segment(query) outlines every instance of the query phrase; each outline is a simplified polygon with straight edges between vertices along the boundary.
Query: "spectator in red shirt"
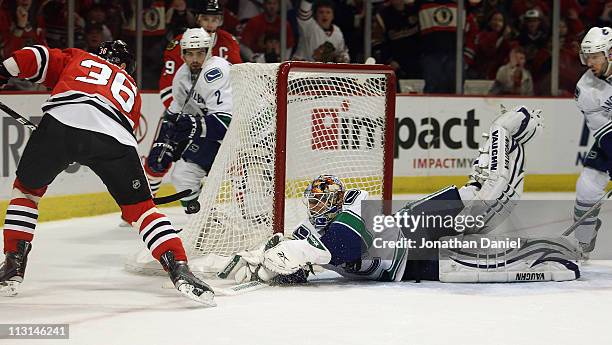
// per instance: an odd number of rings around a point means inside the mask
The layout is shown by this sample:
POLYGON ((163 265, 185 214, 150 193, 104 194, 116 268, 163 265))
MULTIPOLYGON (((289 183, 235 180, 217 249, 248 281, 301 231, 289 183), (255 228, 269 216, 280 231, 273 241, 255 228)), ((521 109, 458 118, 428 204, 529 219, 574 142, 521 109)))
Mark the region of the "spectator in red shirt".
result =
MULTIPOLYGON (((571 96, 575 90, 575 86, 583 73, 585 68, 581 64, 578 57, 579 49, 580 45, 575 35, 570 32, 567 18, 561 18, 559 27, 560 39, 559 64, 559 89, 562 95, 567 95, 571 96)), ((552 49, 552 43, 550 39, 546 49, 540 49, 533 62, 533 74, 539 76, 535 81, 535 91, 536 95, 548 95, 550 94, 552 59, 551 53, 552 49)))
POLYGON ((280 38, 274 33, 267 33, 264 39, 264 52, 260 54, 254 54, 251 61, 258 63, 276 63, 280 62, 280 38))
MULTIPOLYGON (((41 5, 38 16, 38 27, 43 30, 44 37, 49 47, 54 48, 67 48, 67 42, 68 4, 63 0, 48 0, 41 5)), ((84 31, 85 21, 77 12, 80 5, 76 1, 77 9, 74 14, 75 18, 75 47, 81 48, 85 46, 84 37, 84 31)))
POLYGON ((234 36, 238 36, 242 29, 241 23, 234 11, 231 10, 226 6, 228 1, 226 0, 220 0, 219 3, 223 9, 223 22, 221 26, 221 29, 228 32, 234 36))
MULTIPOLYGON (((241 46, 241 51, 248 60, 252 61, 253 54, 260 54, 265 52, 264 38, 267 36, 276 36, 280 37, 280 25, 281 25, 279 12, 280 8, 279 0, 265 0, 263 4, 264 12, 250 19, 245 26, 240 40, 241 46)), ((287 35, 287 47, 290 51, 294 44, 293 32, 288 22, 286 25, 287 35)))
POLYGON ((40 30, 35 27, 35 20, 33 15, 32 0, 17 0, 8 2, 6 7, 0 11, 0 33, 2 44, 2 49, 0 57, 6 57, 10 56, 12 52, 22 48, 27 45, 44 44, 44 38, 40 30))
POLYGON ((510 26, 506 25, 504 15, 500 12, 494 12, 489 16, 485 29, 477 34, 475 41, 476 53, 475 63, 472 67, 472 77, 477 78, 494 79, 498 68, 503 65, 509 54, 511 47, 511 36, 512 30, 510 26))
POLYGON ((187 4, 185 0, 173 0, 170 5, 166 10, 166 28, 169 41, 177 35, 183 32, 187 28, 193 27, 196 22, 195 16, 192 11, 187 8, 187 4))
POLYGON ((588 1, 582 13, 583 17, 593 26, 599 26, 599 27, 612 25, 612 0, 592 0, 588 1))

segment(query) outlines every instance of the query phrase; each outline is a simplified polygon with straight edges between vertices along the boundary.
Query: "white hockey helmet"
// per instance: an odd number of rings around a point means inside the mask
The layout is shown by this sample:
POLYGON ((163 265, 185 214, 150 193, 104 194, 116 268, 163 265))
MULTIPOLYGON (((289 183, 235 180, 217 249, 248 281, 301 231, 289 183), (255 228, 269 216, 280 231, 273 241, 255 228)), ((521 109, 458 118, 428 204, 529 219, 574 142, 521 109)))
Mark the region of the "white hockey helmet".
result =
POLYGON ((586 64, 586 54, 596 53, 600 52, 604 52, 606 58, 610 59, 609 52, 612 47, 612 29, 608 27, 592 27, 587 33, 583 39, 581 43, 580 50, 580 58, 582 65, 586 64))
POLYGON ((208 50, 212 47, 212 39, 209 33, 202 28, 192 28, 186 30, 183 35, 180 41, 181 52, 187 49, 191 49, 204 48, 208 50))

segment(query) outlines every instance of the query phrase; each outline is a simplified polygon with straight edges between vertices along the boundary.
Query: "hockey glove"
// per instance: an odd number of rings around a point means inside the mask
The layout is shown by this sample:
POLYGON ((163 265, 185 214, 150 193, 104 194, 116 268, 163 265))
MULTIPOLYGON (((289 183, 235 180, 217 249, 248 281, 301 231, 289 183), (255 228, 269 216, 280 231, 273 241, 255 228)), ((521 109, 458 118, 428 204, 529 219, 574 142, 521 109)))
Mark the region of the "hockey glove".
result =
POLYGON ((301 240, 284 238, 281 234, 275 234, 268 242, 265 247, 263 257, 263 266, 270 271, 285 275, 292 274, 303 268, 307 268, 311 265, 321 265, 328 264, 331 260, 331 254, 329 251, 318 238, 311 234, 306 238, 301 240))
POLYGON ((217 276, 222 279, 234 279, 238 284, 250 281, 258 280, 265 282, 269 281, 274 278, 276 274, 264 268, 261 264, 263 257, 263 248, 262 248, 250 251, 243 251, 232 256, 222 271, 218 272, 217 276))
POLYGON ((153 145, 148 157, 147 158, 147 164, 150 169, 155 173, 163 173, 167 171, 174 160, 174 155, 175 145, 170 142, 155 142, 153 145))
POLYGON ((198 115, 182 114, 178 114, 174 123, 174 126, 170 132, 170 140, 176 142, 180 142, 193 139, 201 136, 203 128, 202 123, 202 118, 198 115))

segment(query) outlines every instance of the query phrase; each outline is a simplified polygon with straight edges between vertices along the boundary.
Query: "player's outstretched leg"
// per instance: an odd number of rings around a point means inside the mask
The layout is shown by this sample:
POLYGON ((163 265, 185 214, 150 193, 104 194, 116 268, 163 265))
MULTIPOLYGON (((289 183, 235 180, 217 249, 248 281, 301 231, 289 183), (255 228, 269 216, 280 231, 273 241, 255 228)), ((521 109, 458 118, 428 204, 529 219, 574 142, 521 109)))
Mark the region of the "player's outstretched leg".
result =
POLYGON ((120 205, 122 212, 122 217, 130 222, 139 232, 143 241, 155 259, 159 261, 168 273, 173 283, 178 290, 187 297, 203 304, 210 306, 215 306, 213 290, 193 275, 187 265, 187 257, 181 239, 177 236, 177 232, 172 225, 170 220, 156 208, 152 200, 149 199, 139 203, 127 205, 120 205))
POLYGON ((178 261, 176 260, 173 252, 169 251, 161 255, 160 261, 165 270, 167 271, 170 278, 176 289, 189 298, 206 305, 211 306, 216 306, 214 299, 214 292, 209 286, 194 275, 189 268, 186 261, 178 261))
POLYGON ((12 252, 7 252, 5 258, 4 262, 0 268, 0 296, 15 296, 18 292, 17 290, 18 286, 23 280, 27 263, 27 258, 32 246, 30 242, 23 240, 18 240, 16 251, 12 252))

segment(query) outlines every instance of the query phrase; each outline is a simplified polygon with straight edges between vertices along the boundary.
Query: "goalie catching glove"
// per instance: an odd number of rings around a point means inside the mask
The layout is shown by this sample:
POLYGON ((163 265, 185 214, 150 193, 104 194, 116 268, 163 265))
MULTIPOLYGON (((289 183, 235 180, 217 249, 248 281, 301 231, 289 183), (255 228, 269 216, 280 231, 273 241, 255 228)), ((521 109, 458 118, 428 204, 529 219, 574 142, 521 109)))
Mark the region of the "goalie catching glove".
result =
POLYGON ((287 277, 292 276, 288 279, 282 280, 287 283, 296 282, 292 278, 299 280, 305 279, 305 271, 311 270, 311 264, 321 265, 328 264, 331 259, 331 254, 321 241, 312 234, 301 240, 285 238, 282 234, 274 234, 263 247, 252 251, 241 252, 233 256, 223 271, 217 275, 222 279, 234 277, 237 283, 255 280, 267 282, 280 276, 287 277))

